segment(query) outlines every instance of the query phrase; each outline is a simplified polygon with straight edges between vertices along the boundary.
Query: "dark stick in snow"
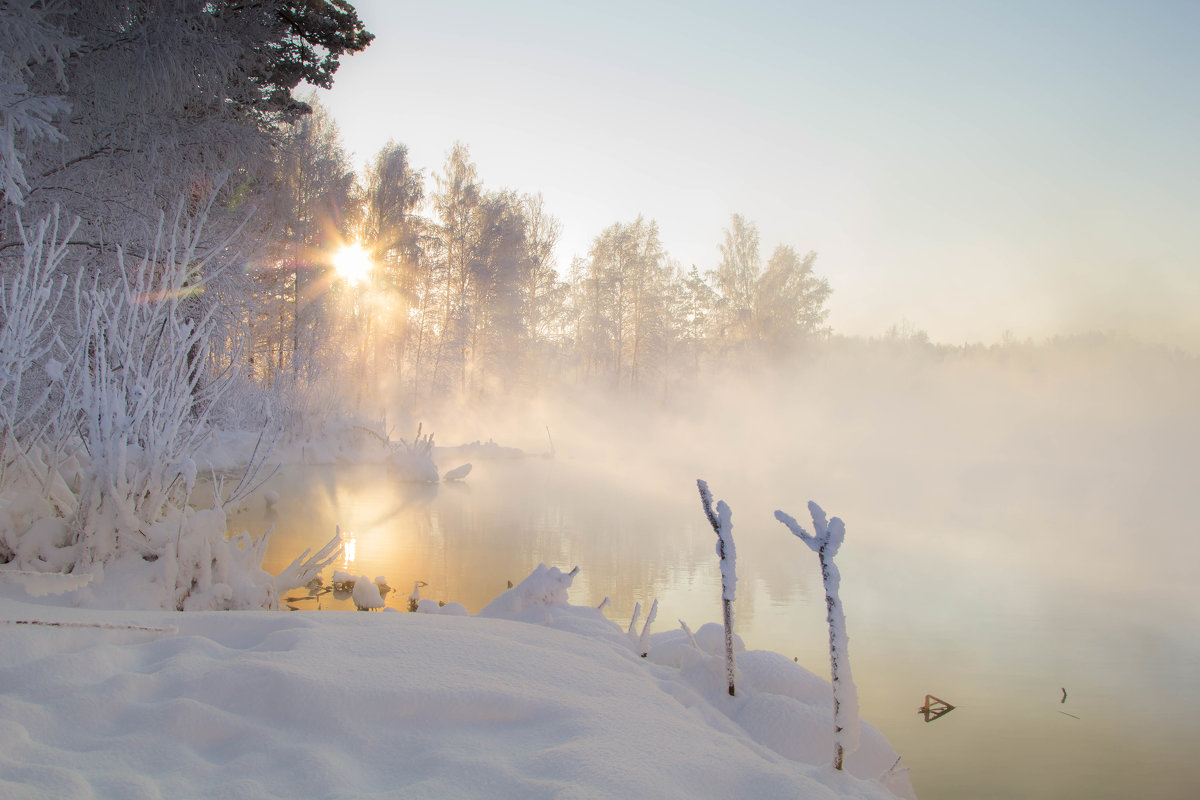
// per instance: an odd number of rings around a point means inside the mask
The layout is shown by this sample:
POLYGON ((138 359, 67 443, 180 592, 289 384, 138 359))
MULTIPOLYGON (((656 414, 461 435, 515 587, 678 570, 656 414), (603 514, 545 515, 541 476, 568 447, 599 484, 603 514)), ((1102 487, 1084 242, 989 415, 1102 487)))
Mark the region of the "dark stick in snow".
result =
POLYGON ((11 625, 25 625, 64 628, 92 628, 108 630, 126 630, 156 632, 172 634, 176 634, 178 630, 175 626, 159 627, 143 626, 126 624, 77 622, 63 621, 21 620, 0 620, 0 624, 11 625))

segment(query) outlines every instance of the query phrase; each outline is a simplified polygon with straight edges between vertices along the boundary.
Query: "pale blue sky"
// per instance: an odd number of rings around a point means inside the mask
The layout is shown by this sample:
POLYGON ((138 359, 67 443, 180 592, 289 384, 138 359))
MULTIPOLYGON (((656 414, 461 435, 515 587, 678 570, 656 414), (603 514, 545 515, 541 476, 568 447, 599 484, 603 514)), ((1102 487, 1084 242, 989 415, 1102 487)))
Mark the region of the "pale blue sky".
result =
POLYGON ((321 96, 339 122, 348 147, 365 160, 391 137, 408 145, 414 165, 436 173, 455 139, 468 144, 486 186, 541 193, 564 226, 558 262, 563 271, 603 227, 643 214, 658 221, 666 249, 685 266, 715 267, 722 230, 736 211, 759 225, 765 258, 779 242, 819 253, 818 269, 834 286, 831 323, 841 333, 877 334, 905 319, 944 342, 994 341, 1008 329, 1021 338, 1110 328, 1200 349, 1200 2, 749 2, 399 2, 356 0, 355 7, 377 40, 366 52, 344 60, 332 91, 321 96))

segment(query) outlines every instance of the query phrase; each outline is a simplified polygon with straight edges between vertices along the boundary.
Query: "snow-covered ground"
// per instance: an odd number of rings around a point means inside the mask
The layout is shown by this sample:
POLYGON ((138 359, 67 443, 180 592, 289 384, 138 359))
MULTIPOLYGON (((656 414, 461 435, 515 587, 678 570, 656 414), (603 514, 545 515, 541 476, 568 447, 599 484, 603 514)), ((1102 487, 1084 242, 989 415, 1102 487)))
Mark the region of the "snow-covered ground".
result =
POLYGON ((110 611, 41 604, 12 582, 0 587, 0 798, 321 797, 505 798, 886 798, 913 796, 901 764, 878 730, 864 723, 861 745, 846 761, 847 772, 834 772, 830 685, 781 655, 763 651, 738 652, 738 696, 727 696, 721 626, 706 624, 691 639, 681 628, 651 636, 648 659, 639 658, 634 639, 595 609, 568 604, 569 575, 542 567, 475 616, 422 603, 427 613, 110 611))

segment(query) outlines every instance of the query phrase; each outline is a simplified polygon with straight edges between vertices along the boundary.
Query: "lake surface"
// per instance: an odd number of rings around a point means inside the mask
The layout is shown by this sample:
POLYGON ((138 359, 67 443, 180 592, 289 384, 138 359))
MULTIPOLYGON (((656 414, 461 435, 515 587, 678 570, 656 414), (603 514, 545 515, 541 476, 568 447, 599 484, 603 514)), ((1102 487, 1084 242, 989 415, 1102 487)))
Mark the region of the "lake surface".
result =
MULTIPOLYGON (((834 457, 754 460, 665 451, 649 431, 639 451, 608 457, 476 461, 465 483, 419 486, 395 482, 380 465, 291 467, 279 472, 267 486, 282 497, 273 510, 258 496, 231 519, 231 528, 259 533, 275 525, 265 568, 276 573, 305 547, 320 547, 340 524, 349 544, 338 568, 373 578, 382 574, 395 589, 387 604, 402 609, 415 581, 424 581, 423 596, 462 603, 473 613, 539 563, 582 569, 570 593, 575 605, 611 599, 608 617, 626 625, 635 603, 661 602, 655 630, 720 620, 720 579, 713 532, 703 517, 694 478, 708 478, 715 496, 731 503, 738 554, 735 628, 749 647, 780 651, 823 676, 828 670, 823 593, 816 557, 771 516, 780 507, 811 527, 805 504, 811 498, 847 522, 847 539, 838 558, 850 638, 850 656, 864 718, 880 728, 897 749, 922 800, 1009 798, 1179 798, 1200 796, 1200 601, 1193 471, 1149 470, 1166 452, 1181 456, 1193 441, 1167 426, 1113 443, 1123 456, 1038 443, 984 457, 913 450, 894 441, 884 450, 843 445, 834 457), (917 712, 928 692, 958 707, 929 724, 917 712)), ((718 433, 704 445, 716 453, 733 451, 718 433)), ((919 420, 911 447, 923 446, 919 420)), ((326 594, 322 607, 339 606, 326 594)))

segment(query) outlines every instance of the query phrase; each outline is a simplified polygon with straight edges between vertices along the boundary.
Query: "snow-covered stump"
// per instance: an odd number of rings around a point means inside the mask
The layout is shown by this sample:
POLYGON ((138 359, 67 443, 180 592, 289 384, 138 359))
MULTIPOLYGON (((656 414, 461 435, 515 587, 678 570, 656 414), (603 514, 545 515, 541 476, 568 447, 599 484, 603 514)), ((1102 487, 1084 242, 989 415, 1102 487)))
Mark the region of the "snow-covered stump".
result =
POLYGON ((794 518, 778 509, 774 516, 819 556, 826 599, 833 699, 835 736, 834 768, 842 771, 844 757, 857 749, 860 735, 859 708, 856 688, 851 674, 848 652, 848 638, 844 614, 839 595, 840 573, 833 560, 845 537, 845 525, 838 516, 827 522, 825 512, 815 503, 810 501, 808 505, 813 521, 815 534, 810 535, 794 518))
POLYGON ((732 534, 731 508, 723 501, 718 501, 714 513, 712 496, 706 481, 698 478, 697 485, 706 516, 717 535, 716 551, 719 558, 722 578, 722 600, 728 691, 730 696, 735 696, 735 664, 733 652, 733 613, 732 606, 735 598, 736 576, 735 562, 736 556, 732 534))

